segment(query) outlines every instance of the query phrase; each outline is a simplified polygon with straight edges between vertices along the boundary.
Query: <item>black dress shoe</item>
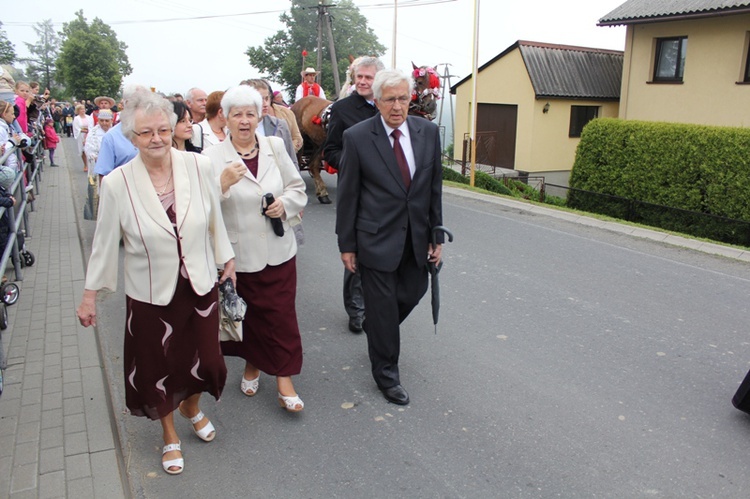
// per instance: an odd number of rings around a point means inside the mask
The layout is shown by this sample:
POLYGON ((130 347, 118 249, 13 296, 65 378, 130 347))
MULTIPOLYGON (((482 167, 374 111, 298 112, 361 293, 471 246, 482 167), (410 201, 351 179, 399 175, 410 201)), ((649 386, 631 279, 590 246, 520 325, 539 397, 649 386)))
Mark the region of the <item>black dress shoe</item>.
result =
POLYGON ((380 388, 386 400, 395 404, 400 405, 405 405, 409 404, 409 398, 408 394, 404 388, 400 384, 392 387, 386 388, 380 388))
POLYGON ((363 318, 358 316, 350 317, 348 326, 350 331, 354 333, 361 333, 363 330, 362 324, 363 322, 363 318))

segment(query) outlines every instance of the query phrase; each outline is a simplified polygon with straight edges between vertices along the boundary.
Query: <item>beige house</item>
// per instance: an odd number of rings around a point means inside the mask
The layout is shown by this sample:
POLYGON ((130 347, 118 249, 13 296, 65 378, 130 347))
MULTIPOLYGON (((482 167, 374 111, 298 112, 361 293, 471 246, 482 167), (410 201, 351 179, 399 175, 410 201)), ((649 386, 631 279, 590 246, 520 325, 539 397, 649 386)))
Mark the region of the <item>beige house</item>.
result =
MULTIPOLYGON (((526 41, 519 41, 479 68, 477 86, 477 162, 483 171, 501 168, 543 177, 547 183, 567 185, 582 127, 595 117, 617 117, 624 54, 618 51, 550 44, 526 41)), ((451 87, 451 93, 456 95, 455 137, 454 158, 459 161, 470 156, 464 145, 470 133, 472 120, 472 76, 470 75, 451 87)))
POLYGON ((750 127, 750 2, 723 0, 629 0, 598 21, 600 26, 627 25, 619 116, 623 119, 689 123, 728 126, 750 127))

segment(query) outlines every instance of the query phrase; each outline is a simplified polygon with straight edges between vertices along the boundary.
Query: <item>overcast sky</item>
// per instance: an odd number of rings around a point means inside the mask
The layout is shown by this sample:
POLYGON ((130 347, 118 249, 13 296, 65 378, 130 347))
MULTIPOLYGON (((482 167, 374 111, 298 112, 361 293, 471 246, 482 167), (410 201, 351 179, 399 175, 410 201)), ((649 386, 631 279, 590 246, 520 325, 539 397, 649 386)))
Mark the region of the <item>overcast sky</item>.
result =
MULTIPOLYGON (((289 0, 242 1, 238 0, 32 0, 23 8, 4 9, 2 19, 5 30, 20 56, 28 55, 24 42, 35 42, 37 37, 31 26, 40 20, 51 19, 58 30, 81 8, 88 22, 98 17, 111 26, 120 40, 128 45, 127 54, 134 72, 125 79, 125 83, 139 83, 166 93, 185 92, 194 85, 209 91, 224 89, 246 78, 261 76, 249 64, 244 53, 248 46, 258 46, 282 27, 278 16, 292 4, 289 0), (227 16, 218 18, 183 20, 202 16, 227 16)), ((624 48, 624 27, 596 27, 597 21, 626 0, 536 0, 521 2, 498 0, 480 0, 479 65, 483 64, 518 40, 524 40, 620 50, 624 48)), ((398 0, 397 67, 410 70, 412 60, 418 65, 450 64, 453 84, 471 72, 474 0, 398 0)), ((394 12, 394 0, 353 0, 388 51, 382 58, 391 67, 394 12)))

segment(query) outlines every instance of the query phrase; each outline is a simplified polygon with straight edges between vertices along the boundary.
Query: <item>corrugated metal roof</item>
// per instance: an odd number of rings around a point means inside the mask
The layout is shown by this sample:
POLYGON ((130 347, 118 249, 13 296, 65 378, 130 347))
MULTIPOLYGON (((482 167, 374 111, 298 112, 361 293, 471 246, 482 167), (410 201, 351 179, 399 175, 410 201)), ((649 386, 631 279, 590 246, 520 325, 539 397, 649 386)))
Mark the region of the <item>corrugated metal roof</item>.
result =
MULTIPOLYGON (((479 68, 479 73, 518 47, 521 54, 537 98, 559 98, 613 100, 619 100, 623 65, 623 52, 619 51, 534 42, 519 40, 479 68)), ((470 74, 451 87, 451 93, 455 94, 457 88, 472 78, 470 74)))
POLYGON ((630 24, 642 22, 652 22, 656 20, 678 19, 682 18, 701 17, 731 13, 737 13, 750 12, 750 2, 735 0, 629 0, 624 3, 599 20, 598 26, 630 24))
POLYGON ((619 99, 620 95, 623 61, 623 52, 607 50, 536 43, 520 41, 519 48, 531 80, 537 98, 544 97, 590 99, 619 99))

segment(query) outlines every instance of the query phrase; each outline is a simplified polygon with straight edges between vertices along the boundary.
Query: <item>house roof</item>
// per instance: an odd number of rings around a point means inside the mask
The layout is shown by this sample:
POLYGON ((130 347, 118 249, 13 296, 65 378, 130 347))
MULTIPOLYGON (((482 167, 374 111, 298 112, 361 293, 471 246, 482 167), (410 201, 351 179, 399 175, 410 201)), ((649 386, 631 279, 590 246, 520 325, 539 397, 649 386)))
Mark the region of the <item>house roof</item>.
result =
POLYGON ((599 20, 598 26, 610 26, 683 19, 742 13, 750 13, 750 1, 730 0, 629 0, 624 3, 599 20))
MULTIPOLYGON (((623 60, 623 52, 610 50, 543 43, 519 40, 497 56, 479 68, 480 72, 517 48, 520 52, 537 98, 563 98, 580 99, 619 100, 620 94, 623 60)), ((455 93, 457 87, 472 79, 470 74, 451 88, 451 93, 455 93)))

